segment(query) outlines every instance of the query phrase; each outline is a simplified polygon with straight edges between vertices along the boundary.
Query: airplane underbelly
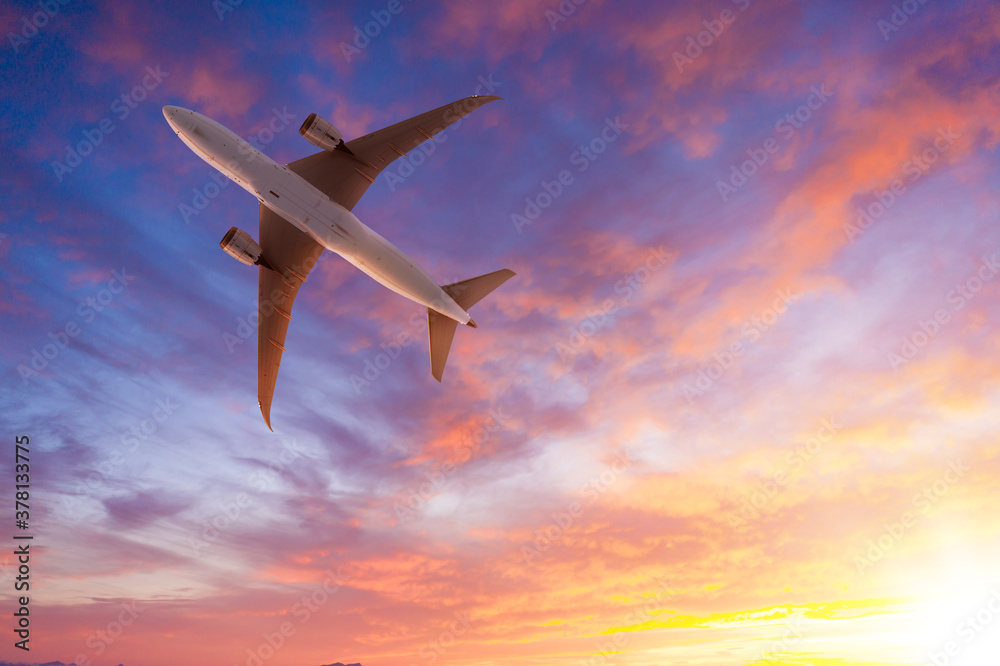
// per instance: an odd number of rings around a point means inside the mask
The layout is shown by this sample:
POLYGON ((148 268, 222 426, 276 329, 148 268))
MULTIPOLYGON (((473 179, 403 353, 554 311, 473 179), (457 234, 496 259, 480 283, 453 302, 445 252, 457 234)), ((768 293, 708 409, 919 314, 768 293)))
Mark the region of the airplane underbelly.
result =
POLYGON ((348 259, 361 270, 380 283, 396 292, 422 303, 430 302, 439 296, 440 287, 412 261, 396 248, 377 236, 373 238, 370 235, 348 259))
POLYGON ((260 192, 262 201, 280 215, 326 248, 339 254, 353 251, 358 243, 357 234, 351 223, 333 203, 318 193, 300 192, 293 188, 282 187, 278 184, 271 184, 260 192))
POLYGON ((328 249, 340 255, 379 283, 402 296, 463 322, 468 319, 468 315, 426 272, 395 246, 362 223, 349 211, 331 201, 319 192, 314 193, 273 183, 261 194, 265 203, 328 249))

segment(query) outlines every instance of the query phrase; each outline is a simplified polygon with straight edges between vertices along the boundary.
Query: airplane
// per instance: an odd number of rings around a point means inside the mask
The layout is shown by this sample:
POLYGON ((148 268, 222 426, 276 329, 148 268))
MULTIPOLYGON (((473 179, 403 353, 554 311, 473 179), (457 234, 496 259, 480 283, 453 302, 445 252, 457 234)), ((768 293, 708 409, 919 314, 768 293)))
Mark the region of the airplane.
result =
POLYGON ((457 325, 477 327, 467 310, 516 274, 507 268, 452 284, 440 285, 406 254, 362 222, 351 211, 384 167, 478 108, 501 97, 477 96, 467 97, 347 142, 333 125, 315 113, 308 116, 298 132, 322 151, 285 165, 277 163, 223 125, 195 111, 171 105, 162 107, 165 119, 181 140, 196 154, 259 200, 259 245, 249 233, 232 226, 219 243, 224 251, 244 264, 259 267, 258 400, 265 423, 272 432, 270 409, 294 298, 324 249, 333 251, 384 286, 427 308, 431 374, 440 383, 457 325))

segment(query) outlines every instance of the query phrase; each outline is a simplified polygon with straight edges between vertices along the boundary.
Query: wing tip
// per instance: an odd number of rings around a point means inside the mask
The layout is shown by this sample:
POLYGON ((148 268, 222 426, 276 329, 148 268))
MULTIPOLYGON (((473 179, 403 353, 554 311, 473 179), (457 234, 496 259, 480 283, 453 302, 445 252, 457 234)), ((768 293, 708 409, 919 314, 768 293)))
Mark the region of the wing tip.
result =
POLYGON ((264 422, 271 432, 273 432, 273 428, 271 425, 270 419, 269 408, 265 409, 264 405, 261 403, 259 403, 264 422))

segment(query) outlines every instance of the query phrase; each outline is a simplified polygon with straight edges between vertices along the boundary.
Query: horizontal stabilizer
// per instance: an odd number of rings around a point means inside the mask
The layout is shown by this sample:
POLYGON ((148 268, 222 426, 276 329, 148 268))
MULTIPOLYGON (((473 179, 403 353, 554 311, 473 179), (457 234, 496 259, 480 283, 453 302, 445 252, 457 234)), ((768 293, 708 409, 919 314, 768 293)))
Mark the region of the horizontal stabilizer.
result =
POLYGON ((447 285, 443 285, 442 289, 458 303, 466 311, 506 281, 516 275, 512 270, 502 269, 488 274, 447 285))
MULTIPOLYGON (((447 285, 442 285, 442 289, 461 307, 466 311, 502 284, 515 275, 513 271, 505 268, 488 274, 447 285)), ((457 321, 428 308, 428 327, 432 377, 441 382, 444 369, 457 326, 457 321)), ((470 326, 475 326, 470 319, 470 326)))

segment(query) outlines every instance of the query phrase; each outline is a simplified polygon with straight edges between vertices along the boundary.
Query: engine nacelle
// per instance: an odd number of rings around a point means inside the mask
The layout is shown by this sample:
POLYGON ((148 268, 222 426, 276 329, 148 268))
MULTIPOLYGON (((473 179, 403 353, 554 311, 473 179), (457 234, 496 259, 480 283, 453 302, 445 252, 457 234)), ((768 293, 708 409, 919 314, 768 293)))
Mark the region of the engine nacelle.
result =
POLYGON ((231 227, 220 242, 220 247, 228 254, 247 265, 253 265, 262 264, 262 250, 258 243, 246 232, 236 227, 231 227))
POLYGON ((342 134, 330 123, 313 112, 306 118, 299 131, 310 143, 324 150, 333 151, 337 149, 346 150, 342 134))

